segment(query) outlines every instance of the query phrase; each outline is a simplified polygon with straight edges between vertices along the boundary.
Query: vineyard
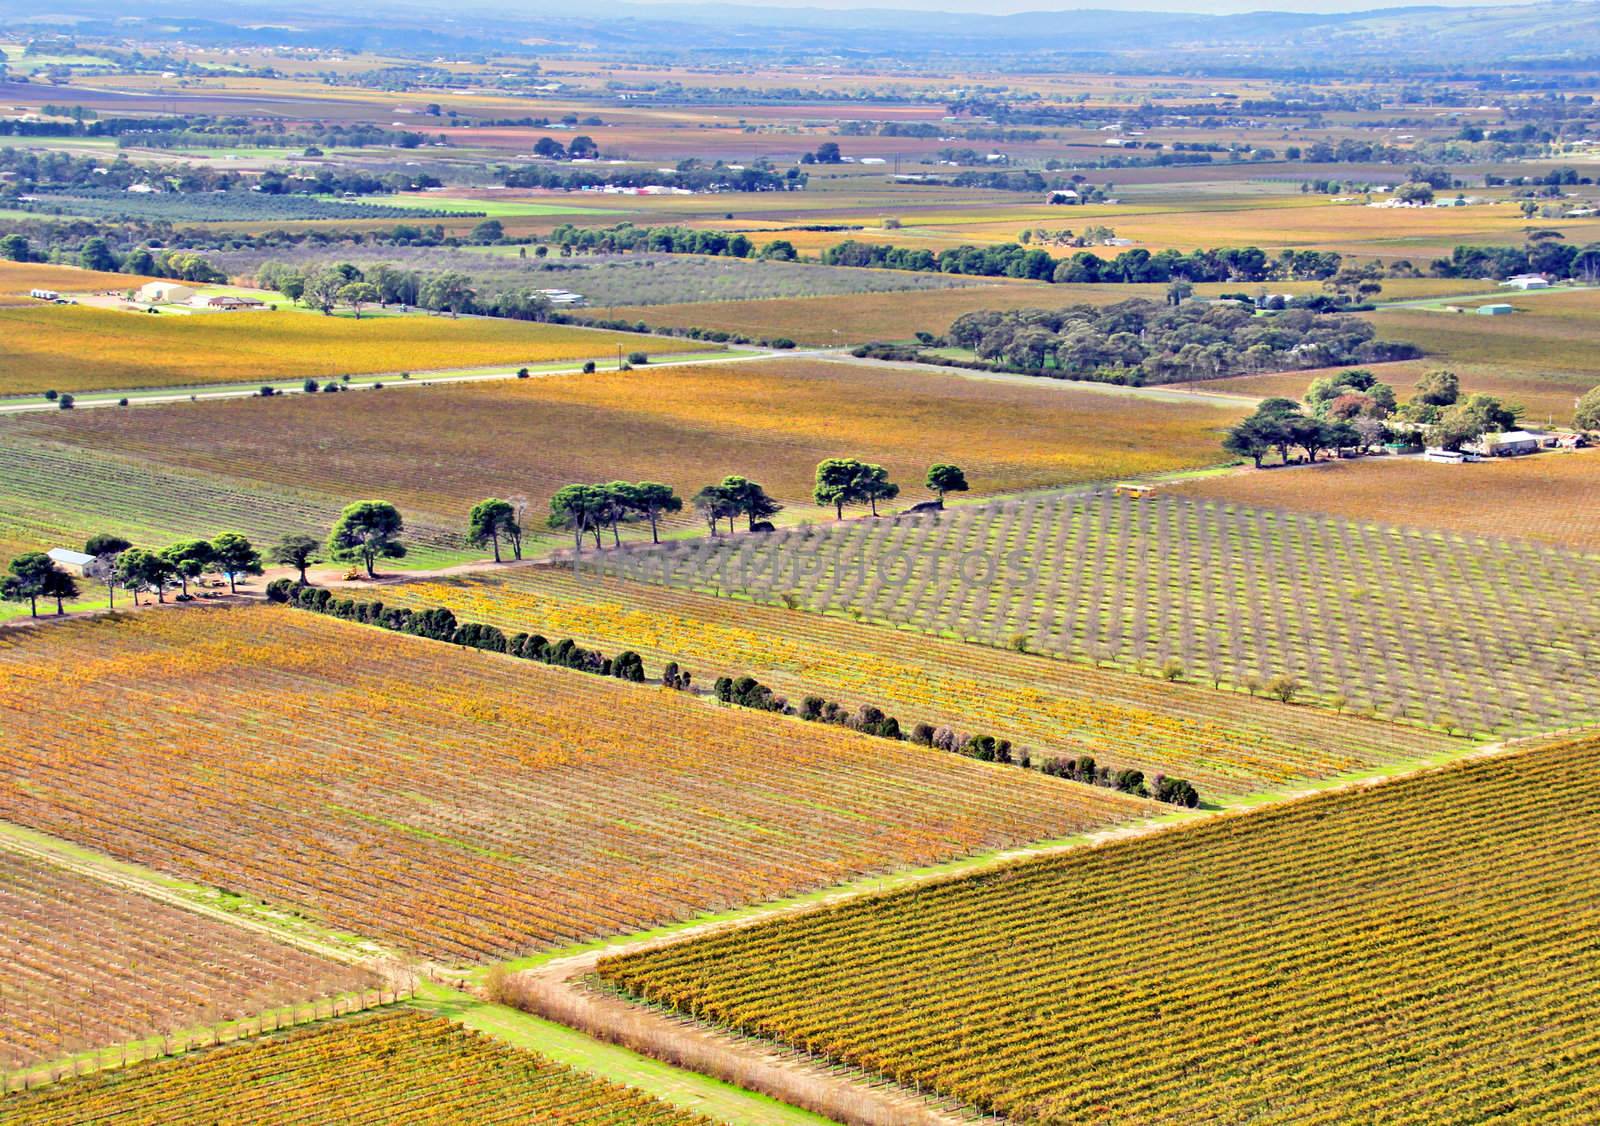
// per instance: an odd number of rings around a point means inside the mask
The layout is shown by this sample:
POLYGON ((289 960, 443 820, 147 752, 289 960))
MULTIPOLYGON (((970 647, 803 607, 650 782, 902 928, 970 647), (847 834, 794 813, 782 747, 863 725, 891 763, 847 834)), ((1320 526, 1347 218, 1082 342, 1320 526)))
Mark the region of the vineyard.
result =
POLYGON ((910 640, 902 633, 830 616, 808 614, 653 585, 597 578, 562 567, 537 567, 491 575, 409 583, 384 589, 387 606, 448 606, 461 620, 488 622, 503 629, 572 637, 608 652, 628 648, 641 652, 653 668, 672 659, 691 668, 708 684, 714 676, 748 674, 796 699, 813 692, 850 703, 872 703, 896 715, 905 728, 918 721, 991 732, 1048 755, 1090 755, 1103 762, 1190 778, 1206 797, 1224 797, 1300 780, 1422 757, 1447 745, 1442 736, 1359 718, 1286 708, 1275 701, 1238 696, 1021 653, 939 639, 910 640))
POLYGON ((0 849, 0 1073, 154 1035, 254 1015, 263 1010, 373 985, 371 975, 271 942, 246 931, 0 849))
POLYGON ((956 756, 703 702, 691 696, 401 636, 282 607, 189 609, 68 623, 0 640, 0 817, 206 884, 249 894, 425 956, 459 961, 512 956, 838 882, 857 875, 1077 832, 1146 813, 1147 804, 1118 794, 956 756), (75 703, 64 715, 53 705, 66 695, 75 703))
MULTIPOLYGON (((572 481, 659 480, 686 496, 727 474, 747 474, 791 507, 787 516, 816 514, 810 499, 816 462, 846 449, 887 466, 912 496, 930 463, 969 449, 973 432, 992 434, 963 464, 974 491, 991 492, 1203 465, 1218 459, 1217 433, 1240 413, 1204 403, 1155 403, 1125 395, 1054 385, 1043 395, 1029 386, 795 359, 412 389, 178 404, 129 410, 50 412, 0 420, 0 547, 79 540, 116 522, 131 532, 160 530, 159 541, 236 526, 247 532, 321 531, 351 498, 377 495, 398 505, 421 542, 450 548, 472 505, 486 496, 526 495, 538 528, 552 492, 572 481), (1114 447, 1101 440, 1111 429, 1123 436, 1114 447)), ((693 512, 684 512, 678 526, 700 526, 693 512)))
MULTIPOLYGON (((288 533, 322 533, 352 498, 348 493, 331 491, 331 481, 308 478, 294 485, 275 485, 248 479, 249 465, 217 465, 210 471, 162 464, 155 458, 28 435, 26 420, 17 417, 0 424, 9 436, 0 453, 0 558, 50 545, 77 545, 99 530, 119 534, 138 544, 161 545, 188 535, 209 535, 226 528, 238 529, 260 544, 269 544, 288 533)), ((404 510, 408 555, 387 567, 437 567, 478 557, 465 546, 458 527, 441 513, 432 522, 409 507, 404 510)))
MULTIPOLYGON (((451 270, 469 276, 479 293, 514 292, 520 289, 557 287, 581 293, 586 300, 580 315, 600 316, 627 315, 630 320, 651 320, 636 310, 613 310, 613 306, 655 305, 659 303, 773 299, 817 295, 846 295, 896 291, 933 291, 970 285, 972 280, 944 275, 926 275, 686 254, 597 254, 574 258, 541 259, 516 256, 517 246, 449 250, 437 247, 387 248, 381 251, 329 254, 326 248, 306 245, 228 252, 215 256, 216 265, 230 276, 254 275, 264 261, 286 262, 304 273, 349 260, 364 270, 380 263, 433 275, 451 270)), ((753 336, 781 335, 767 328, 757 328, 753 336)))
POLYGON ((1364 520, 1378 514, 1386 523, 1473 535, 1505 536, 1568 547, 1590 554, 1600 554, 1600 452, 1582 452, 1496 459, 1465 467, 1433 464, 1417 459, 1368 459, 1330 462, 1312 472, 1234 474, 1179 483, 1173 490, 1185 496, 1225 500, 1364 520))
POLYGON ((335 377, 339 375, 614 358, 619 348, 663 353, 706 347, 700 343, 509 320, 459 319, 417 314, 356 319, 283 311, 214 315, 147 315, 81 306, 0 309, 0 334, 8 344, 0 359, 0 395, 223 383, 273 378, 335 377))
POLYGON ((1597 845, 1592 773, 1600 764, 1600 738, 1483 759, 1372 788, 1325 796, 870 900, 601 963, 601 976, 635 995, 1028 1122, 1254 1122, 1423 1124, 1466 1121, 1583 1122, 1600 1096, 1600 966, 1592 956, 1600 871, 1573 861, 1597 845))
POLYGON ((1273 692, 1460 732, 1525 734, 1600 721, 1600 672, 1587 657, 1600 637, 1600 607, 1589 595, 1600 582, 1600 562, 1552 548, 1415 531, 1237 505, 1160 497, 1138 501, 1089 492, 998 503, 892 521, 859 520, 756 537, 733 537, 671 545, 643 559, 620 556, 632 576, 777 602, 785 596, 808 607, 944 635, 1135 668, 1251 693, 1273 692))
POLYGON ((0 1102, 0 1120, 11 1126, 74 1126, 91 1122, 108 1126, 167 1126, 174 1123, 249 1123, 253 1126, 488 1126, 495 1123, 558 1123, 564 1126, 712 1126, 711 1120, 677 1109, 634 1090, 605 1082, 414 1011, 401 1010, 327 1023, 273 1037, 74 1080, 0 1102))

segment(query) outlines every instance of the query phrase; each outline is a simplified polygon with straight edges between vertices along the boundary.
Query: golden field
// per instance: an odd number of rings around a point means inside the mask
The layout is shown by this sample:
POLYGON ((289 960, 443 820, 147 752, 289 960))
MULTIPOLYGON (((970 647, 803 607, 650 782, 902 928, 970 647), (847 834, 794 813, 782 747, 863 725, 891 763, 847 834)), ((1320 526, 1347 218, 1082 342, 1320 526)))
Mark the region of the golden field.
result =
POLYGON ((425 957, 454 962, 509 957, 804 890, 871 872, 1065 835, 1146 813, 1148 804, 1121 794, 834 728, 822 730, 751 709, 717 706, 690 694, 401 635, 291 607, 260 606, 179 609, 70 622, 0 637, 0 696, 13 706, 0 746, 0 817, 130 861, 262 899, 425 957), (76 706, 61 712, 47 702, 71 692, 76 706))
MULTIPOLYGON (((920 483, 930 462, 956 461, 978 493, 1011 491, 1207 465, 1221 461, 1220 432, 1244 412, 1239 405, 1191 401, 1161 402, 1127 391, 1047 380, 1007 379, 794 358, 342 394, 206 401, 114 410, 51 411, 4 419, 0 429, 14 440, 0 447, 0 532, 10 513, 35 513, 3 538, 16 542, 114 522, 132 534, 209 534, 228 526, 263 535, 325 527, 343 502, 373 495, 393 501, 416 530, 460 531, 471 505, 486 496, 524 494, 540 529, 551 492, 569 482, 654 479, 673 485, 684 498, 728 473, 749 476, 791 507, 785 518, 825 515, 810 503, 815 465, 828 456, 856 456, 886 465, 910 501, 924 498, 920 483)), ((679 523, 700 526, 687 511, 679 523)))
POLYGON ((869 702, 897 716, 904 731, 921 722, 995 734, 1032 749, 1034 759, 1091 754, 1100 763, 1186 777, 1210 801, 1315 778, 1426 756, 1445 744, 1436 734, 1356 717, 1287 708, 1277 702, 959 641, 926 636, 909 645, 903 633, 837 616, 817 614, 593 574, 563 565, 395 584, 382 591, 386 606, 449 607, 460 620, 493 623, 508 634, 523 631, 576 639, 607 652, 629 647, 653 665, 675 659, 705 685, 718 675, 751 675, 794 700, 815 692, 849 707, 869 702))
POLYGON ((77 306, 0 309, 0 394, 178 386, 301 377, 333 377, 342 375, 615 358, 618 349, 666 352, 707 348, 699 343, 518 321, 415 315, 354 319, 291 311, 264 311, 218 314, 143 314, 77 306))
POLYGON ((911 338, 917 330, 941 334, 963 313, 988 309, 1051 308, 1076 300, 1109 303, 1126 297, 1155 295, 1158 287, 1134 286, 1075 286, 1068 298, 1068 287, 1033 283, 1013 283, 937 290, 618 307, 611 311, 615 316, 659 327, 695 327, 761 337, 787 337, 805 345, 831 346, 911 338))
POLYGON ((0 259, 0 306, 25 306, 46 307, 27 294, 34 288, 51 289, 68 295, 94 291, 121 291, 137 287, 152 279, 141 276, 85 270, 74 267, 40 263, 22 263, 0 259))
POLYGON ((1600 554, 1600 450, 1546 452, 1529 457, 1495 459, 1464 466, 1429 463, 1417 458, 1376 458, 1266 471, 1246 470, 1238 473, 1182 482, 1170 490, 1194 498, 1223 499, 1258 506, 1324 513, 1347 518, 1485 536, 1514 537, 1600 554))

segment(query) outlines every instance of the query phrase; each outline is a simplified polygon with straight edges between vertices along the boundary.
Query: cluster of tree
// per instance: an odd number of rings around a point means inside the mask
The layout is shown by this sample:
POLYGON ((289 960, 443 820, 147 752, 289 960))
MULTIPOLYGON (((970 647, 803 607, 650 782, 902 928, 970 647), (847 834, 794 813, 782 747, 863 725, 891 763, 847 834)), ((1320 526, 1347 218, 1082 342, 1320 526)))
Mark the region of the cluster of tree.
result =
POLYGON ((878 516, 877 503, 894 499, 900 492, 899 486, 890 480, 887 470, 883 466, 863 462, 853 458, 828 458, 819 463, 816 469, 812 501, 820 506, 835 508, 837 518, 842 519, 844 506, 849 505, 869 504, 873 516, 878 516))
MULTIPOLYGON (((97 235, 82 240, 74 263, 86 269, 104 272, 120 272, 136 276, 159 277, 210 284, 226 281, 226 276, 207 258, 197 251, 171 248, 155 250, 141 245, 124 254, 118 254, 104 237, 97 235)), ((0 259, 19 262, 46 261, 48 257, 36 248, 27 236, 14 232, 0 237, 0 259)))
POLYGON ((270 170, 261 174, 254 186, 255 190, 268 195, 292 194, 349 195, 391 194, 403 191, 416 191, 442 186, 442 180, 424 171, 394 171, 376 175, 357 170, 321 168, 309 174, 270 170))
MULTIPOLYGON (((205 573, 223 574, 235 594, 239 577, 262 574, 261 555, 242 533, 225 531, 209 540, 184 540, 159 550, 135 548, 129 540, 110 534, 96 534, 85 543, 84 553, 93 557, 84 568, 84 576, 99 581, 106 589, 108 605, 115 609, 117 588, 130 592, 136 605, 140 594, 153 594, 159 602, 165 602, 165 593, 175 582, 181 587, 180 601, 190 601, 189 584, 205 573)), ((75 577, 55 564, 46 553, 32 552, 17 556, 10 562, 8 575, 0 583, 0 596, 9 601, 28 601, 31 615, 37 616, 38 599, 55 599, 58 615, 63 609, 63 601, 81 595, 75 577)))
POLYGON ((582 228, 564 223, 551 231, 545 241, 564 250, 598 253, 652 252, 747 258, 756 250, 754 245, 745 235, 675 226, 639 227, 629 222, 606 228, 582 228))
POLYGON ((1291 450, 1297 447, 1305 451, 1307 459, 1314 462, 1322 451, 1364 447, 1368 444, 1354 423, 1345 421, 1333 421, 1303 414, 1301 404, 1289 399, 1279 397, 1266 399, 1253 414, 1231 428, 1223 439, 1223 449, 1238 456, 1251 458, 1258 469, 1268 453, 1276 449, 1283 463, 1291 464, 1291 450))
POLYGON ((1411 358, 1418 354, 1413 345, 1376 341, 1374 326, 1358 318, 1294 309, 1264 317, 1236 304, 1210 305, 1192 302, 1176 307, 1136 298, 1105 307, 1075 305, 1059 310, 986 311, 964 314, 953 323, 946 338, 953 344, 972 349, 980 360, 1002 362, 1009 370, 1120 383, 1141 384, 1210 378, 1253 371, 1320 367, 1411 358))
POLYGON ((294 301, 329 315, 337 308, 348 307, 358 317, 365 306, 375 304, 382 308, 392 304, 449 313, 453 316, 472 314, 536 321, 551 320, 552 306, 547 296, 530 287, 504 290, 481 296, 469 276, 454 270, 431 274, 380 263, 364 269, 346 261, 308 272, 278 260, 268 260, 256 268, 255 279, 260 287, 276 290, 294 301))
POLYGON ((955 187, 1030 193, 1040 193, 1052 186, 1060 186, 1059 182, 1053 184, 1035 170, 997 170, 959 172, 949 180, 955 187))
POLYGON ((1180 279, 1195 282, 1215 281, 1322 280, 1338 273, 1342 258, 1335 252, 1285 250, 1275 258, 1256 247, 1196 250, 1187 254, 1171 249, 1153 253, 1143 248, 1132 248, 1108 260, 1088 251, 1058 259, 1041 249, 1011 243, 985 246, 958 246, 937 252, 850 240, 823 251, 823 264, 979 276, 999 276, 1065 283, 1162 283, 1180 279))
POLYGON ((747 521, 747 531, 773 531, 770 519, 784 507, 768 495, 763 486, 742 476, 730 475, 719 482, 702 487, 691 499, 690 504, 707 524, 712 535, 717 535, 719 522, 725 518, 729 523, 729 535, 734 532, 734 520, 742 515, 747 521))
POLYGON ((1018 243, 1025 246, 1032 245, 1078 248, 1100 245, 1115 237, 1115 230, 1105 225, 1092 224, 1078 233, 1069 228, 1053 229, 1039 227, 1024 229, 1017 236, 1018 243))
MULTIPOLYGON (((647 679, 643 660, 637 652, 626 649, 610 659, 597 650, 585 648, 569 638, 553 643, 541 635, 521 632, 508 636, 496 626, 480 623, 459 623, 451 610, 442 607, 425 610, 385 607, 381 601, 338 598, 327 588, 297 587, 289 580, 276 580, 267 587, 267 598, 272 601, 384 629, 585 672, 641 683, 647 679)), ((672 664, 669 668, 670 687, 688 688, 690 675, 672 664)))
POLYGON ((1420 378, 1409 401, 1397 404, 1395 390, 1364 369, 1352 369, 1313 381, 1302 404, 1286 398, 1269 398, 1259 405, 1256 412, 1229 430, 1223 441, 1224 448, 1237 456, 1251 458, 1258 469, 1268 453, 1276 450, 1282 463, 1291 463, 1291 450, 1299 448, 1311 462, 1323 451, 1365 451, 1390 440, 1414 441, 1419 437, 1440 448, 1457 450, 1490 434, 1514 428, 1520 408, 1483 393, 1461 398, 1458 377, 1448 370, 1429 371, 1420 378))
POLYGON ((719 162, 710 166, 696 164, 664 172, 658 169, 626 168, 560 167, 547 164, 518 166, 501 170, 502 183, 511 187, 563 190, 577 190, 610 187, 630 188, 665 187, 701 192, 766 192, 803 190, 807 181, 806 175, 795 167, 782 172, 757 164, 731 168, 719 162))
POLYGON ((75 156, 65 153, 8 148, 0 149, 0 170, 14 174, 6 186, 7 193, 66 191, 105 193, 122 191, 140 184, 163 192, 190 195, 253 190, 265 195, 306 194, 379 194, 441 185, 438 178, 422 171, 391 171, 378 176, 362 171, 322 169, 306 174, 276 170, 263 171, 259 177, 203 163, 135 164, 122 153, 109 161, 93 156, 75 156))
POLYGON ((532 150, 535 156, 545 160, 586 160, 598 158, 601 154, 598 144, 589 135, 579 134, 574 136, 565 144, 548 136, 542 136, 535 143, 532 150))
POLYGON ((798 714, 802 720, 832 724, 877 737, 900 740, 905 737, 896 718, 869 704, 862 704, 854 712, 835 701, 829 701, 819 696, 809 695, 804 698, 798 714))
POLYGON ((712 695, 720 702, 758 710, 787 714, 790 710, 786 699, 773 693, 771 689, 759 683, 755 678, 747 676, 734 677, 722 676, 715 681, 712 695))
POLYGON ((1556 279, 1578 279, 1591 284, 1600 281, 1600 242, 1593 242, 1580 247, 1567 244, 1558 231, 1535 231, 1524 246, 1456 246, 1449 258, 1440 258, 1431 263, 1429 271, 1435 277, 1499 279, 1527 273, 1539 273, 1556 279))
POLYGON ((582 552, 584 534, 592 535, 597 551, 601 546, 601 532, 611 530, 615 544, 620 546, 620 524, 645 520, 650 524, 652 543, 659 543, 659 520, 665 515, 681 511, 684 503, 670 486, 657 482, 613 482, 599 484, 572 484, 561 487, 550 499, 550 512, 547 522, 550 527, 573 531, 575 551, 582 552))
POLYGON ((1067 757, 1051 758, 1042 764, 1042 771, 1047 775, 1099 786, 1188 808, 1195 808, 1199 803, 1199 795, 1194 786, 1186 780, 1157 773, 1147 786, 1143 771, 1127 768, 1115 770, 1099 764, 1089 755, 1077 758, 1067 757))
POLYGON ((421 225, 403 222, 391 228, 352 230, 324 227, 291 229, 275 226, 249 231, 234 229, 224 233, 198 226, 178 227, 170 219, 129 217, 110 223, 82 218, 39 214, 35 217, 14 219, 7 224, 7 230, 29 247, 27 261, 77 262, 83 245, 91 238, 103 239, 119 256, 142 249, 154 255, 156 249, 204 252, 216 249, 236 251, 288 249, 307 245, 332 250, 346 245, 459 246, 464 240, 447 234, 441 224, 421 225))
POLYGON ((85 111, 80 107, 74 107, 76 119, 71 121, 45 121, 16 118, 0 119, 0 136, 35 137, 114 137, 124 133, 154 134, 183 129, 185 124, 183 118, 98 118, 90 111, 85 111))
POLYGON ((29 552, 18 555, 10 561, 7 573, 0 577, 0 600, 29 603, 31 616, 38 617, 38 603, 40 599, 55 600, 57 615, 64 613, 64 600, 79 597, 80 590, 74 577, 56 565, 46 553, 29 552))
POLYGON ((152 129, 148 133, 125 128, 117 136, 118 147, 189 149, 194 148, 346 148, 389 147, 409 150, 428 145, 449 145, 448 138, 442 134, 429 136, 417 131, 387 128, 366 124, 325 123, 309 127, 265 127, 259 122, 244 118, 229 118, 210 121, 193 118, 181 129, 152 129))
POLYGON ((1581 430, 1592 431, 1600 430, 1600 386, 1596 386, 1581 396, 1576 405, 1574 417, 1574 425, 1581 430))

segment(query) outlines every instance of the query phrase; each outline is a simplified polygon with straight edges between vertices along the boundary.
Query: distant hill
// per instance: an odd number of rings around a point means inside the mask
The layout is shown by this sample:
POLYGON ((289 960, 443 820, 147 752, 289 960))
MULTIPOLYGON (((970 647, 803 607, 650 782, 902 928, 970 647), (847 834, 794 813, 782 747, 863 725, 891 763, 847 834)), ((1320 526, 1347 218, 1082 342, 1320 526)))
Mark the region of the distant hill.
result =
POLYGON ((1350 13, 1261 12, 1227 15, 1098 9, 1026 12, 997 16, 964 12, 762 6, 732 3, 617 3, 605 5, 603 18, 576 0, 462 0, 445 16, 431 0, 391 0, 379 25, 327 0, 243 0, 229 17, 200 16, 179 0, 149 0, 135 17, 110 0, 59 0, 43 12, 25 0, 0 0, 0 18, 19 27, 68 24, 83 34, 135 35, 195 42, 251 42, 396 49, 514 50, 519 27, 544 47, 663 57, 723 52, 731 57, 1012 56, 1037 59, 1059 56, 1153 70, 1334 70, 1357 64, 1376 69, 1420 65, 1470 67, 1524 63, 1600 67, 1600 0, 1567 0, 1506 6, 1409 6, 1350 13))

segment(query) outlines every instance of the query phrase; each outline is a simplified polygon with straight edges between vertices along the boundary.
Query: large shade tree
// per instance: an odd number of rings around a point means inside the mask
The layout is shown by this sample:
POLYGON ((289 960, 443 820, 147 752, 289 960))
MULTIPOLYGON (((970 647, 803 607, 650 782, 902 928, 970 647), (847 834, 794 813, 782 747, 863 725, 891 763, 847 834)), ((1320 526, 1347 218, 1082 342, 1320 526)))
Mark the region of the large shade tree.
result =
POLYGON ((926 488, 936 493, 941 505, 947 493, 969 491, 969 485, 961 468, 953 464, 939 463, 933 465, 928 469, 925 481, 926 488))
POLYGON ((0 582, 0 595, 8 601, 29 603, 31 617, 38 617, 38 598, 50 596, 51 575, 58 570, 47 554, 39 552, 28 552, 13 558, 8 567, 8 573, 0 582))
POLYGON ((307 585, 307 567, 321 561, 322 542, 310 535, 290 533, 285 535, 269 549, 269 557, 273 563, 294 568, 298 571, 298 581, 301 586, 307 585))
POLYGON ((246 575, 259 575, 263 573, 261 554, 243 534, 235 531, 228 531, 217 535, 211 542, 213 550, 212 566, 227 577, 230 587, 230 593, 237 593, 237 578, 246 575))
POLYGON ((145 592, 155 593, 158 602, 164 602, 164 590, 173 577, 173 567, 161 553, 138 548, 132 548, 121 553, 117 562, 117 578, 119 583, 133 595, 135 605, 139 605, 139 594, 145 592))
POLYGON ((522 530, 516 518, 516 510, 510 502, 499 498, 487 498, 473 507, 469 513, 468 528, 468 540, 475 546, 492 545, 494 562, 502 562, 501 547, 502 538, 511 546, 515 560, 522 557, 521 542, 522 530))
POLYGON ((328 542, 329 556, 340 562, 360 562, 370 578, 376 578, 375 564, 378 559, 397 559, 406 556, 406 546, 399 540, 404 530, 403 518, 394 504, 379 500, 367 500, 354 503, 345 508, 331 530, 328 542))
POLYGON ((637 483, 634 487, 634 501, 637 512, 650 523, 653 544, 659 542, 658 522, 662 515, 680 512, 685 504, 671 487, 663 483, 646 481, 637 483))

